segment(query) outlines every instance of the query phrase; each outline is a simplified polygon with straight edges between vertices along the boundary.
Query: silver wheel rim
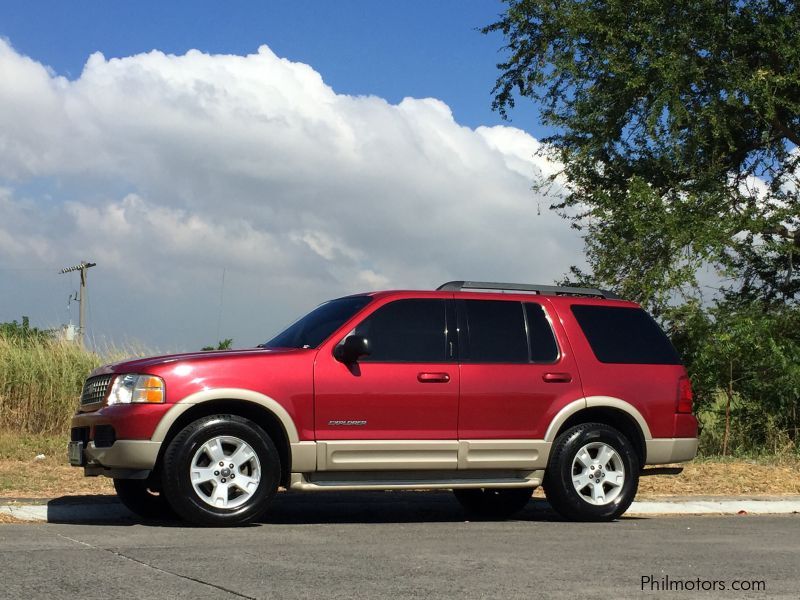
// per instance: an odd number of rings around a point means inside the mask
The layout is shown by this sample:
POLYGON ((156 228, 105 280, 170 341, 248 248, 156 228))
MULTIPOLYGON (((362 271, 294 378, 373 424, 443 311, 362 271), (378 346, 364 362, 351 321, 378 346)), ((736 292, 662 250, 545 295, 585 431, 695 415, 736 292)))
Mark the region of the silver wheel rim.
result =
POLYGON ((234 509, 245 504, 258 489, 261 475, 260 462, 256 453, 250 445, 241 439, 233 436, 217 436, 206 441, 195 453, 190 466, 190 477, 195 493, 205 503, 215 508, 234 509))
POLYGON ((620 455, 614 448, 603 442, 592 442, 584 446, 577 452, 572 464, 572 479, 575 490, 583 500, 592 505, 606 505, 614 502, 619 496, 625 481, 625 469, 620 455))

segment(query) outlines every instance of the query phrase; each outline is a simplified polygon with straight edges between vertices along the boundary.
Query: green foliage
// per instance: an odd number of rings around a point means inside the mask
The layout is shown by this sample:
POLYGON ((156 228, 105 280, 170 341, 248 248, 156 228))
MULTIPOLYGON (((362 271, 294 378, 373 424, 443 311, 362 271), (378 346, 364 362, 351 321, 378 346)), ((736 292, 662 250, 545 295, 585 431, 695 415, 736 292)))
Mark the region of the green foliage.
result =
POLYGON ((502 33, 507 57, 500 65, 493 106, 505 115, 519 97, 537 100, 542 122, 556 132, 544 141, 544 153, 563 166, 562 171, 539 184, 559 191, 552 206, 585 235, 588 270, 572 269, 568 280, 610 288, 646 306, 666 325, 685 360, 696 390, 698 416, 705 426, 702 438, 704 451, 752 452, 766 447, 774 451, 798 443, 798 400, 800 396, 800 276, 796 267, 800 252, 800 11, 796 2, 712 0, 639 1, 607 0, 506 0, 507 12, 482 31, 502 33), (710 295, 701 280, 719 281, 710 295))
POLYGON ((232 337, 219 341, 216 347, 210 346, 206 346, 201 349, 203 351, 226 350, 231 349, 233 341, 232 337))
POLYGON ((800 391, 800 309, 782 304, 766 306, 761 302, 744 302, 728 299, 707 312, 694 302, 673 310, 670 315, 673 340, 686 360, 696 394, 696 412, 706 431, 703 448, 709 452, 749 452, 756 448, 766 448, 775 453, 798 442, 800 391), (729 416, 729 427, 725 427, 726 412, 729 416), (728 437, 724 435, 723 429, 730 429, 728 437))
POLYGON ((37 343, 52 338, 53 332, 49 330, 42 330, 35 327, 31 327, 27 316, 22 316, 21 324, 15 320, 10 322, 0 323, 0 335, 6 338, 13 339, 20 343, 37 343))
POLYGON ((558 132, 545 140, 551 156, 562 163, 568 192, 553 205, 586 232, 586 240, 603 239, 588 248, 594 279, 614 285, 620 276, 633 281, 644 268, 650 286, 661 272, 664 282, 657 294, 646 288, 641 294, 660 303, 667 289, 684 293, 697 289, 694 265, 706 262, 732 278, 731 287, 768 300, 793 298, 800 290, 800 279, 794 266, 800 246, 798 201, 800 126, 800 12, 795 2, 711 0, 681 0, 669 2, 506 0, 509 7, 500 20, 484 29, 505 35, 508 60, 500 64, 494 106, 504 114, 518 95, 539 101, 542 121, 558 132), (627 261, 632 252, 618 251, 626 244, 637 244, 644 239, 658 242, 634 264, 627 261), (656 217, 649 222, 634 215, 641 207, 656 217))

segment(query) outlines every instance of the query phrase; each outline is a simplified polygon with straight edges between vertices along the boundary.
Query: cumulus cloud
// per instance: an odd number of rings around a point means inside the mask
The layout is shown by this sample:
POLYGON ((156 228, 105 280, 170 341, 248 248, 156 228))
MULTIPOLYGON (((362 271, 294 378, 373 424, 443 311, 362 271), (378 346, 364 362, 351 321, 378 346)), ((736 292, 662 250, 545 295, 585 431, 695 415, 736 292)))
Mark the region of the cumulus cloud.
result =
MULTIPOLYGON (((78 79, 68 80, 0 40, 0 163, 0 268, 48 268, 89 258, 99 264, 92 272, 93 333, 140 339, 164 347, 191 347, 215 341, 221 297, 224 307, 219 334, 246 345, 259 342, 289 319, 328 297, 384 287, 432 287, 448 279, 472 278, 551 282, 580 260, 580 240, 559 217, 539 209, 531 187, 535 178, 553 173, 553 166, 535 155, 540 144, 524 131, 510 127, 465 127, 456 123, 448 106, 440 100, 407 98, 393 105, 378 97, 338 95, 311 66, 279 58, 265 45, 249 56, 209 55, 194 50, 178 57, 156 51, 120 59, 91 55, 78 79), (226 274, 224 294, 220 288, 222 269, 226 274)), ((66 299, 63 280, 48 272, 8 271, 0 298, 0 321, 41 310, 46 318, 66 299)))

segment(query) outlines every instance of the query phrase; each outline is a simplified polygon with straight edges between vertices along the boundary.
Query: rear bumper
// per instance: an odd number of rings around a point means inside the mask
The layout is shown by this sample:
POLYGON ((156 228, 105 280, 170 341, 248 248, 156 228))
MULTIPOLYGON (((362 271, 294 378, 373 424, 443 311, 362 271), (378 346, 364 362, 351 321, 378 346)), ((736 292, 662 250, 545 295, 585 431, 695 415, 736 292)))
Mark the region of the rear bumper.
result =
POLYGON ((691 438, 667 438, 653 439, 646 441, 646 447, 647 453, 646 464, 650 465, 665 464, 690 461, 696 456, 698 444, 698 440, 695 436, 691 438))

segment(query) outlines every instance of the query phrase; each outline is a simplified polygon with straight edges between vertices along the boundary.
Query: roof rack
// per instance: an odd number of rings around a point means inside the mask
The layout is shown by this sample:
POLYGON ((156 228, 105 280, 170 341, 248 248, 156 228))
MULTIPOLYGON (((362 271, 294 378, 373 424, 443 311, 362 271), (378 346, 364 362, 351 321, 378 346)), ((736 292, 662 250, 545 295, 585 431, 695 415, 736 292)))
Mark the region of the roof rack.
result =
POLYGON ((608 299, 621 299, 618 295, 610 291, 593 288, 586 288, 567 286, 556 286, 532 284, 468 281, 450 281, 438 287, 437 291, 487 290, 515 292, 531 292, 539 294, 550 295, 590 296, 608 299))

